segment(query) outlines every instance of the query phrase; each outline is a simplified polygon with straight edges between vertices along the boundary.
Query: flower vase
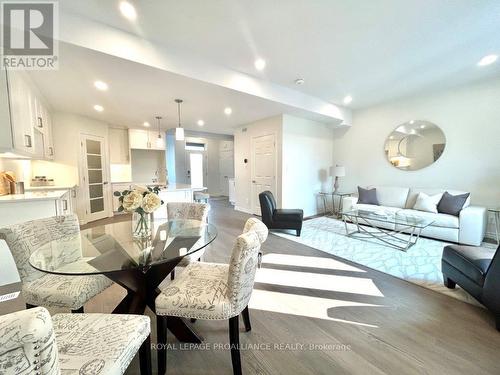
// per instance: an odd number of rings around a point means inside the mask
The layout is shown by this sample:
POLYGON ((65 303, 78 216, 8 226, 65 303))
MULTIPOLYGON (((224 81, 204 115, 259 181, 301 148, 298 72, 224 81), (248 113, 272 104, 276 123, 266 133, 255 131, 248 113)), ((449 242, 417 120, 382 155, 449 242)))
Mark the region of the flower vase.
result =
POLYGON ((139 239, 144 239, 152 237, 152 215, 144 213, 133 212, 132 219, 132 234, 134 238, 139 239))

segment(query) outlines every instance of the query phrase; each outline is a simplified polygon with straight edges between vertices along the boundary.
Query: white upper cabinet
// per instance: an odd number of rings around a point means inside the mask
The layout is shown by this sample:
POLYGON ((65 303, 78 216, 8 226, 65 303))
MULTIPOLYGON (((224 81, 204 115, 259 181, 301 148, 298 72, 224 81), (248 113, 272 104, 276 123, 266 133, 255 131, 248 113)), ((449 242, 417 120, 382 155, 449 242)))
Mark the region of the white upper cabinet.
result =
POLYGON ((5 152, 12 152, 24 157, 40 159, 53 159, 54 155, 54 149, 52 139, 51 119, 49 110, 44 102, 42 97, 25 71, 9 71, 2 73, 0 80, 0 92, 2 111, 2 117, 3 121, 0 124, 0 133, 2 136, 0 142, 0 149, 5 152))
POLYGON ((130 149, 140 149, 161 150, 165 150, 165 137, 162 133, 161 143, 158 143, 158 133, 154 131, 143 130, 141 129, 129 129, 129 141, 130 149))
MULTIPOLYGON (((28 85, 24 72, 20 71, 8 71, 8 87, 11 116, 11 121, 13 148, 15 151, 19 151, 23 154, 31 155, 35 155, 35 144, 33 122, 33 115, 36 110, 36 103, 34 103, 34 97, 28 85)), ((2 126, 8 126, 7 123, 2 126)))
POLYGON ((129 135, 127 129, 115 128, 110 128, 109 131, 110 163, 113 164, 130 164, 129 151, 129 135))

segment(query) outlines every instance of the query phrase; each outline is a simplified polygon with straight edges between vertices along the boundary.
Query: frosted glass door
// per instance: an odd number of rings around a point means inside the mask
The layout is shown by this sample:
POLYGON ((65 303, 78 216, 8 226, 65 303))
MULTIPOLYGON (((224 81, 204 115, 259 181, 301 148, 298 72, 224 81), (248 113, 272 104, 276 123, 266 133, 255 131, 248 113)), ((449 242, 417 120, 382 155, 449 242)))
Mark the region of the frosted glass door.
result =
POLYGON ((87 221, 91 221, 101 219, 107 217, 107 202, 106 189, 107 185, 105 169, 103 139, 98 137, 86 137, 83 142, 84 153, 83 157, 85 165, 85 174, 84 178, 87 201, 86 207, 87 221))

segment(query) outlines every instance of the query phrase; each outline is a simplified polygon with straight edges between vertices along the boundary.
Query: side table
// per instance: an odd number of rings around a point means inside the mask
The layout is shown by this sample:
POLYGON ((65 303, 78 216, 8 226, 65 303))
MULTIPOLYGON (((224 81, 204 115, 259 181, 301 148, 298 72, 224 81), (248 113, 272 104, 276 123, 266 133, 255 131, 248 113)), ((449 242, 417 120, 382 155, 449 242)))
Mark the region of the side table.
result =
POLYGON ((489 208, 488 211, 492 213, 493 213, 495 229, 496 239, 496 244, 499 245, 500 245, 500 240, 499 236, 500 228, 500 208, 489 208))
POLYGON ((330 213, 331 216, 336 216, 337 218, 341 216, 341 214, 343 206, 343 198, 347 196, 351 196, 355 193, 349 192, 342 192, 338 191, 336 192, 319 192, 319 195, 322 197, 323 201, 324 211, 325 215, 329 215, 328 211, 327 210, 327 199, 330 195, 331 196, 332 202, 332 211, 330 213), (335 197, 338 197, 338 204, 336 207, 335 201, 335 197))

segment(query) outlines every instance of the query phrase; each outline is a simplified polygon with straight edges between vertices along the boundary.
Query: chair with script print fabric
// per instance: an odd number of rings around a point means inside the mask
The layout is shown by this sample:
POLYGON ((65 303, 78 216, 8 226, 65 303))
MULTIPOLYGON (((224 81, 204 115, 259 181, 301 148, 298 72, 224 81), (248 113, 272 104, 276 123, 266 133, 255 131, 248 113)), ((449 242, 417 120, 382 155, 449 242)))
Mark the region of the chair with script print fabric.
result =
POLYGON ((138 351, 140 359, 141 375, 152 375, 150 344, 150 320, 148 316, 108 314, 57 314, 52 317, 44 307, 34 308, 0 316, 0 374, 5 375, 39 375, 84 374, 114 375, 123 374, 138 351))
MULTIPOLYGON (((112 281, 103 275, 73 276, 50 274, 35 270, 28 261, 32 253, 41 247, 52 243, 57 244, 58 249, 54 249, 54 253, 66 253, 65 258, 60 260, 75 263, 81 256, 81 242, 79 224, 77 216, 73 214, 64 216, 35 220, 0 228, 0 238, 5 240, 14 258, 22 283, 22 295, 28 307, 39 306, 68 308, 75 312, 83 312, 83 306, 86 302, 112 285, 112 281)), ((86 265, 86 260, 82 259, 82 266, 86 265)))
POLYGON ((165 345, 160 345, 166 343, 166 323, 170 317, 175 317, 208 320, 229 320, 229 331, 233 371, 235 375, 241 375, 241 363, 239 349, 239 315, 242 314, 247 332, 251 329, 248 305, 253 289, 258 260, 258 254, 262 243, 266 240, 268 233, 267 227, 259 220, 252 218, 247 221, 245 228, 245 232, 236 239, 229 264, 223 264, 199 262, 192 262, 186 268, 176 279, 167 286, 157 298, 155 303, 156 307, 159 346, 158 355, 158 366, 160 375, 164 374, 166 370, 166 350, 165 345))

